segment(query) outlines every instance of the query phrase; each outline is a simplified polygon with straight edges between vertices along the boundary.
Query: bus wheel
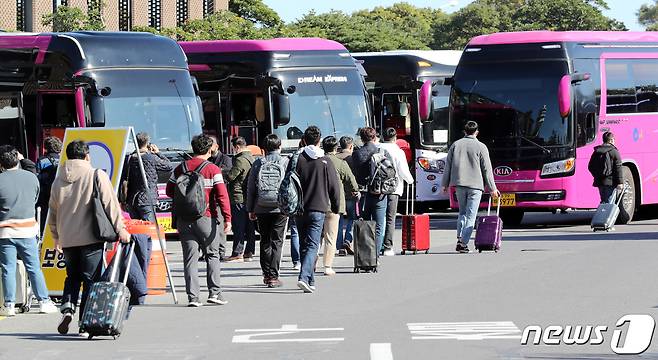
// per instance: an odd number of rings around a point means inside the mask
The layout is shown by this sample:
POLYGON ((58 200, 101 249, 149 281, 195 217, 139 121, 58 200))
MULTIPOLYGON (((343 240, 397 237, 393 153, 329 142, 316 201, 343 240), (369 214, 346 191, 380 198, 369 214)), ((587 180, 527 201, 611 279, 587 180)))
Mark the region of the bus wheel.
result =
POLYGON ((633 175, 631 171, 628 167, 624 166, 622 169, 623 179, 624 184, 627 189, 621 202, 620 207, 620 212, 617 221, 618 224, 626 224, 630 222, 633 218, 637 205, 636 200, 637 202, 634 179, 633 175))
POLYGON ((501 209, 500 214, 504 226, 519 226, 522 222, 524 215, 524 211, 517 209, 501 209))

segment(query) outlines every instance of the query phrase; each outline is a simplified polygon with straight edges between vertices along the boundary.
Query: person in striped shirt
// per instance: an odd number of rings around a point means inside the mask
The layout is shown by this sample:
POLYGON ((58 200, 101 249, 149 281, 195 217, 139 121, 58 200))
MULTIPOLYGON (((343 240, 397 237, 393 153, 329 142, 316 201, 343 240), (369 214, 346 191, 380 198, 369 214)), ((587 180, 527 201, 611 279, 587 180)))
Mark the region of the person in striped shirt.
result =
POLYGON ((207 160, 211 157, 214 142, 208 135, 198 135, 193 138, 191 144, 195 156, 175 168, 166 188, 166 194, 173 199, 177 180, 186 170, 194 171, 200 168, 199 173, 204 178, 205 198, 206 210, 204 216, 194 220, 178 218, 176 224, 183 252, 185 284, 190 307, 197 307, 202 306, 199 297, 200 289, 198 275, 198 260, 199 248, 203 252, 207 266, 207 285, 209 292, 208 303, 222 305, 228 302, 223 298, 220 283, 220 245, 221 231, 226 232, 231 231, 231 213, 228 192, 220 168, 207 160), (223 230, 219 226, 219 215, 223 217, 223 230))

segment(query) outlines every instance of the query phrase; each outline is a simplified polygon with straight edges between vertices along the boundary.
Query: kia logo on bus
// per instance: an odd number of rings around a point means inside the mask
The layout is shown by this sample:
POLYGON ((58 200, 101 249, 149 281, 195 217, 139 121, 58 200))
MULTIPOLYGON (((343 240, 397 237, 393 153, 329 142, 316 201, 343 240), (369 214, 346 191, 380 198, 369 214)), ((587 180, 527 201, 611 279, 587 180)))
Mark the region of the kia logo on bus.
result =
POLYGON ((508 176, 512 174, 513 170, 511 167, 507 166, 499 166, 494 169, 494 173, 496 176, 500 176, 503 177, 508 176))

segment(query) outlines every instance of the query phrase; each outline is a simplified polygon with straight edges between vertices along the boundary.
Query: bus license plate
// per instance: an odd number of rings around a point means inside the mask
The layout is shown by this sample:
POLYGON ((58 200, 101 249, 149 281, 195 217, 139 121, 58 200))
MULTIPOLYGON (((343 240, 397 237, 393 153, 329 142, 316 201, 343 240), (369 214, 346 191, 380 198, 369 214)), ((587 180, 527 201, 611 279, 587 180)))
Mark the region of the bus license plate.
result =
POLYGON ((163 228, 165 233, 174 233, 177 231, 176 230, 172 228, 172 218, 170 217, 159 217, 158 220, 158 224, 163 228))
POLYGON ((516 206, 516 198, 514 193, 503 193, 499 199, 495 199, 493 202, 493 206, 497 206, 498 205, 498 201, 500 201, 500 205, 503 207, 512 207, 516 206))

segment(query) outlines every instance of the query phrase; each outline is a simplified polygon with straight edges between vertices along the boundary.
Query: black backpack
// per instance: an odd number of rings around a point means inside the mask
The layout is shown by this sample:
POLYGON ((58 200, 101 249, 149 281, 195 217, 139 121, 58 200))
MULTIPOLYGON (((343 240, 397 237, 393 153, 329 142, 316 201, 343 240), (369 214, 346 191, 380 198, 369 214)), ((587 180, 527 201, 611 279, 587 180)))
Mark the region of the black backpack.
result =
POLYGON ((371 194, 384 195, 393 194, 397 188, 398 180, 395 167, 385 150, 380 148, 377 152, 373 154, 370 160, 370 173, 368 185, 368 190, 371 194))
POLYGON ((205 214, 207 207, 204 182, 205 178, 199 173, 210 163, 206 160, 193 171, 189 170, 186 162, 182 162, 182 173, 176 179, 173 201, 173 209, 177 218, 192 221, 199 219, 205 214))
POLYGON ((43 208, 48 206, 51 190, 52 184, 54 183, 59 162, 59 160, 52 157, 48 156, 46 157, 50 163, 47 167, 41 168, 38 177, 40 187, 40 191, 38 199, 37 204, 43 208))
POLYGON ((610 154, 611 150, 601 153, 595 150, 595 151, 590 160, 588 165, 588 169, 592 175, 596 179, 605 178, 612 175, 613 171, 613 164, 612 159, 610 154))

